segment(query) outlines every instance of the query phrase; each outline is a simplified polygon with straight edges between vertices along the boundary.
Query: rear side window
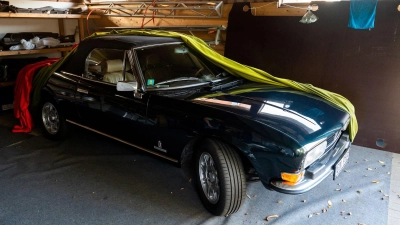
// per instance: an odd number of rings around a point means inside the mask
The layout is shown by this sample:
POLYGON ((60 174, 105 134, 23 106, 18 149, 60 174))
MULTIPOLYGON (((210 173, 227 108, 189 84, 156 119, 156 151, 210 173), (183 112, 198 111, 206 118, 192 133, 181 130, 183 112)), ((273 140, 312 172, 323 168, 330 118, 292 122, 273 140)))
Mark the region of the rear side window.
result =
POLYGON ((111 49, 105 49, 97 48, 92 50, 86 59, 85 66, 84 77, 88 79, 106 82, 115 84, 119 81, 134 81, 136 80, 132 72, 131 65, 128 58, 125 50, 111 49))

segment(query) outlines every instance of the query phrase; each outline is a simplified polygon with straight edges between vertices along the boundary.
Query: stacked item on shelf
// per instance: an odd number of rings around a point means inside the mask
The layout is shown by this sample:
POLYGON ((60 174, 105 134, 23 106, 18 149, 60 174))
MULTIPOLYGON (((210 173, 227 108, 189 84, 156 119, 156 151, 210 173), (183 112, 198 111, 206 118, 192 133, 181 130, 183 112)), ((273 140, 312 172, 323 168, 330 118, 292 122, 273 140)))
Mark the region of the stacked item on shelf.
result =
POLYGON ((47 7, 35 8, 16 8, 16 13, 33 13, 52 14, 79 14, 83 12, 84 10, 84 8, 54 8, 50 6, 45 6, 47 7))
POLYGON ((50 6, 43 7, 37 8, 19 8, 15 6, 11 5, 10 6, 8 1, 0 1, 0 12, 22 13, 31 13, 52 14, 80 14, 88 9, 86 8, 88 7, 68 8, 54 8, 50 6))
POLYGON ((61 36, 57 33, 45 32, 22 32, 18 33, 7 33, 0 41, 0 45, 3 50, 20 50, 27 49, 25 50, 38 49, 42 49, 48 47, 70 46, 74 44, 75 40, 74 35, 61 36))
POLYGON ((16 11, 16 7, 11 5, 12 6, 10 6, 8 1, 0 1, 0 12, 11 12, 15 13, 16 11))

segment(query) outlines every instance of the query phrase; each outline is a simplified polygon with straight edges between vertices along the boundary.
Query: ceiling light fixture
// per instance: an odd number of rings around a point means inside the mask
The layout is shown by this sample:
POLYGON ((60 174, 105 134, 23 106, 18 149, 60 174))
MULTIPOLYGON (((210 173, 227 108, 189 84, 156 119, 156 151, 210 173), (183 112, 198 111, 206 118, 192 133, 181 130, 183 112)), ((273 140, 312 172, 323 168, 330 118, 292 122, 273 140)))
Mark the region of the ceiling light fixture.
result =
MULTIPOLYGON (((313 23, 317 21, 318 19, 318 17, 310 11, 317 11, 318 9, 318 5, 314 4, 312 5, 308 5, 307 8, 303 7, 293 6, 285 3, 289 1, 281 0, 279 0, 278 3, 278 8, 281 7, 288 7, 292 8, 303 9, 307 10, 305 14, 299 22, 307 24, 313 23)), ((293 0, 290 2, 297 3, 303 3, 307 1, 293 1, 293 0)))
MULTIPOLYGON (((307 11, 306 13, 299 22, 307 24, 316 22, 318 19, 318 17, 310 11, 316 11, 318 10, 318 6, 314 4, 313 5, 309 5, 307 8, 289 5, 287 4, 302 4, 309 3, 312 1, 310 0, 278 0, 278 8, 283 7, 288 7, 302 9, 306 9, 307 11)), ((338 2, 342 0, 312 0, 314 1, 312 2, 317 1, 334 2, 338 2)), ((399 7, 400 9, 400 4, 399 7)))
POLYGON ((315 10, 313 10, 314 4, 312 7, 310 4, 310 7, 309 5, 306 13, 299 22, 307 24, 313 23, 317 21, 318 19, 318 17, 310 11, 314 11, 318 10, 318 6, 316 5, 315 10))

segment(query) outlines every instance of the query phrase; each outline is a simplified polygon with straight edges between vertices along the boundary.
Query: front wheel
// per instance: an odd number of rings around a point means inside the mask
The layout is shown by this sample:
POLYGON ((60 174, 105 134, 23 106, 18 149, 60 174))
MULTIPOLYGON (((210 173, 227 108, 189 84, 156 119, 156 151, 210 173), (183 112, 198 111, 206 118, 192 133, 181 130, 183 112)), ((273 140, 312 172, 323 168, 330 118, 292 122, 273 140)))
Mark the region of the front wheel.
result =
POLYGON ((41 102, 40 107, 40 121, 44 135, 53 140, 60 140, 65 137, 66 131, 66 124, 65 119, 62 113, 59 109, 58 106, 54 100, 49 99, 45 99, 41 102))
POLYGON ((196 173, 198 193, 203 204, 208 211, 217 216, 227 216, 238 211, 244 201, 246 189, 246 184, 243 166, 239 156, 229 145, 220 141, 212 139, 206 139, 197 150, 195 155, 196 165, 196 173))

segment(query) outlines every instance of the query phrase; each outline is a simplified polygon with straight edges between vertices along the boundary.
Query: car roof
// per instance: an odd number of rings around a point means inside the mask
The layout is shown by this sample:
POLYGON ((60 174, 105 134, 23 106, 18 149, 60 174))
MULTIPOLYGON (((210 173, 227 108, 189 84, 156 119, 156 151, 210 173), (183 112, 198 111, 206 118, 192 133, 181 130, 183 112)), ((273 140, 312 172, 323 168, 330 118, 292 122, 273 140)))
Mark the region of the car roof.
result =
POLYGON ((129 49, 134 48, 154 45, 172 43, 181 43, 184 41, 179 38, 161 37, 148 36, 130 35, 100 35, 88 38, 87 38, 80 42, 75 53, 61 69, 65 71, 74 74, 79 74, 83 69, 85 60, 88 55, 93 49, 98 48, 109 48, 125 50, 129 49))
POLYGON ((168 43, 181 42, 183 41, 179 38, 163 37, 147 36, 129 35, 105 35, 107 36, 103 36, 93 37, 85 40, 90 40, 94 41, 96 40, 101 41, 114 42, 124 44, 122 45, 130 44, 136 47, 140 47, 144 46, 161 44, 168 43))

